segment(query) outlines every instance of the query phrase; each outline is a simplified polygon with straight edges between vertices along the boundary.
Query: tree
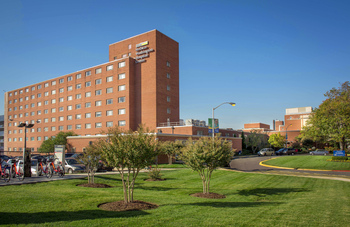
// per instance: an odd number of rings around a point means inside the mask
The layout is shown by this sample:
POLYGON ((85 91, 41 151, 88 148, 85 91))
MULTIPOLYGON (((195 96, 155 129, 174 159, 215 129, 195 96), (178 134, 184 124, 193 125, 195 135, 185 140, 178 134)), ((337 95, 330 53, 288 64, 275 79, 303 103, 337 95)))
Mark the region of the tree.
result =
POLYGON ((274 134, 270 135, 269 139, 268 140, 269 144, 274 147, 279 148, 283 147, 285 143, 285 137, 283 136, 279 133, 278 134, 274 134))
POLYGON ((242 148, 247 148, 246 141, 246 139, 243 131, 241 132, 242 144, 242 148))
POLYGON ((333 140, 339 144, 342 150, 346 148, 346 142, 350 137, 350 86, 349 81, 342 83, 340 88, 333 88, 325 94, 326 100, 323 101, 318 108, 315 108, 308 121, 306 127, 304 127, 304 134, 309 137, 316 141, 327 142, 333 140))
POLYGON ((157 146, 157 141, 154 134, 150 133, 149 129, 145 129, 143 126, 140 126, 137 131, 133 132, 132 130, 124 131, 117 127, 110 128, 106 134, 108 135, 107 139, 100 139, 95 144, 96 151, 101 153, 101 158, 109 164, 107 165, 116 167, 121 176, 123 186, 124 198, 124 203, 129 203, 133 202, 133 196, 135 181, 141 169, 142 169, 153 164, 155 159, 158 154, 157 146))
POLYGON ((85 166, 86 170, 88 174, 88 183, 90 183, 94 184, 94 177, 95 173, 100 165, 101 165, 100 156, 101 155, 96 143, 93 143, 87 147, 84 153, 80 156, 78 156, 77 160, 82 162, 85 166))
POLYGON ((38 151, 42 153, 50 153, 54 152, 54 146, 57 145, 65 145, 67 149, 69 148, 69 144, 67 144, 67 137, 70 136, 74 136, 78 135, 71 131, 67 132, 60 132, 54 136, 53 136, 46 140, 42 142, 42 143, 38 151))
POLYGON ((209 194, 209 189, 212 172, 217 168, 225 165, 230 161, 234 154, 230 143, 216 136, 214 139, 207 137, 203 137, 198 140, 194 141, 190 138, 187 142, 186 146, 181 150, 180 157, 191 169, 198 172, 202 180, 204 194, 209 194))
POLYGON ((247 145, 250 146, 251 146, 253 153, 256 153, 256 150, 261 148, 267 145, 267 136, 266 134, 262 134, 260 133, 256 130, 252 130, 252 132, 251 130, 249 135, 248 133, 247 141, 247 145))
POLYGON ((168 157, 168 163, 169 165, 172 164, 172 160, 174 155, 179 152, 183 145, 180 141, 174 141, 176 142, 170 141, 163 141, 165 142, 161 142, 159 148, 160 146, 160 153, 166 154, 168 157))

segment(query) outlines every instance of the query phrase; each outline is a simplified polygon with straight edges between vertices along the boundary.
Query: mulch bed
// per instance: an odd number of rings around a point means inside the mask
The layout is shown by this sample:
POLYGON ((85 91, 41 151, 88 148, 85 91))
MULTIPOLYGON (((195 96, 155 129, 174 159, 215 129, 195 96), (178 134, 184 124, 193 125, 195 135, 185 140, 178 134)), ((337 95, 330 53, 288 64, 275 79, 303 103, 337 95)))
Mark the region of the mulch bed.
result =
POLYGON ((112 186, 106 184, 92 183, 87 183, 83 184, 80 184, 76 186, 84 187, 99 188, 111 188, 112 186))
POLYGON ((110 211, 134 211, 145 210, 154 209, 158 208, 158 205, 149 203, 142 201, 134 200, 136 201, 134 201, 130 203, 126 203, 123 201, 119 201, 101 204, 98 207, 103 210, 110 211))
POLYGON ((196 197, 204 198, 213 199, 222 199, 227 197, 224 195, 219 194, 215 193, 203 194, 205 193, 194 193, 196 194, 191 194, 191 196, 196 197))

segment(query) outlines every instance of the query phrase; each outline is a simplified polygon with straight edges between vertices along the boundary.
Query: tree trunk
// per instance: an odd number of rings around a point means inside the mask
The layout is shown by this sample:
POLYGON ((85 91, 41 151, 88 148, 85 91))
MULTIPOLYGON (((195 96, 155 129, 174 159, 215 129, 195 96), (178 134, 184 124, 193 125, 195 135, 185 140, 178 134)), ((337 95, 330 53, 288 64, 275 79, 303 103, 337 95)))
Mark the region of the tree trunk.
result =
POLYGON ((168 164, 171 165, 172 163, 172 155, 168 155, 168 164))

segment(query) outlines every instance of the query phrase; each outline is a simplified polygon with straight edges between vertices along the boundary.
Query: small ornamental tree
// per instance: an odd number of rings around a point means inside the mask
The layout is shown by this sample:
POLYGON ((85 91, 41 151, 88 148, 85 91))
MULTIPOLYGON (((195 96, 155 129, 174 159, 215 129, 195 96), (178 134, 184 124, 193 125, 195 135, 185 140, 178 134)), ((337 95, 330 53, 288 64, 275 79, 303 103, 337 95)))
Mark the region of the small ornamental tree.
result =
POLYGON ((231 159, 233 157, 234 153, 229 142, 218 137, 215 137, 214 139, 207 137, 203 137, 198 140, 194 141, 190 138, 187 142, 187 145, 181 150, 180 157, 193 171, 197 171, 202 179, 203 189, 203 194, 209 194, 210 184, 211 177, 214 170, 221 166, 225 166, 231 159))
POLYGON ((172 164, 172 160, 175 154, 177 154, 183 146, 183 144, 179 141, 174 141, 176 142, 170 141, 163 141, 165 142, 161 142, 159 147, 160 151, 160 153, 166 154, 168 157, 168 164, 170 165, 172 164))
POLYGON ((70 136, 74 136, 78 135, 71 131, 67 132, 60 132, 54 136, 53 136, 46 140, 42 142, 41 146, 39 147, 38 151, 42 153, 50 153, 54 152, 54 146, 57 145, 65 145, 66 147, 66 149, 68 149, 70 145, 67 142, 67 137, 70 136))
POLYGON ((154 133, 153 133, 141 126, 140 126, 137 131, 124 131, 117 127, 111 128, 107 131, 108 138, 101 139, 97 142, 95 147, 97 151, 101 153, 101 158, 109 164, 107 165, 116 167, 121 176, 124 195, 124 203, 133 203, 133 195, 136 177, 142 169, 153 164, 155 159, 158 154, 157 145, 157 141, 154 133))
POLYGON ((94 176, 100 164, 100 150, 97 148, 98 144, 97 146, 98 143, 93 143, 87 147, 85 152, 80 156, 77 159, 76 157, 77 160, 82 162, 85 166, 86 170, 88 174, 88 183, 90 183, 94 184, 94 176))
POLYGON ((269 137, 268 141, 270 145, 276 148, 280 148, 284 146, 285 142, 285 137, 283 136, 279 133, 277 134, 273 134, 269 137))

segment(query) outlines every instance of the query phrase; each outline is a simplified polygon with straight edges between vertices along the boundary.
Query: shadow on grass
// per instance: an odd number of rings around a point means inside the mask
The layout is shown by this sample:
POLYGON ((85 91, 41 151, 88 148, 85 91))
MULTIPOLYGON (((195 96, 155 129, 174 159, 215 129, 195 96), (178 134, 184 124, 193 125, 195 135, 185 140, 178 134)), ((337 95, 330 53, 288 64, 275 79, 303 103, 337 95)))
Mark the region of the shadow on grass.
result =
POLYGON ((276 205, 283 204, 280 202, 200 202, 196 203, 190 203, 185 205, 200 206, 206 206, 220 208, 225 208, 248 207, 268 206, 272 205, 276 205))
POLYGON ((119 177, 120 178, 110 176, 108 175, 95 175, 95 178, 98 178, 108 180, 116 181, 121 182, 121 178, 119 177))
POLYGON ((74 221, 89 220, 111 218, 122 218, 135 217, 139 216, 148 215, 148 213, 143 211, 128 211, 120 212, 97 210, 82 210, 80 211, 53 211, 33 213, 8 212, 2 212, 1 215, 1 222, 0 220, 1 225, 22 224, 41 224, 53 222, 62 222, 60 221, 69 222, 74 221))
POLYGON ((253 195, 254 196, 263 197, 271 195, 277 195, 295 192, 306 192, 310 191, 309 189, 299 188, 254 188, 252 189, 248 189, 240 190, 239 189, 238 194, 244 196, 249 196, 253 195))

